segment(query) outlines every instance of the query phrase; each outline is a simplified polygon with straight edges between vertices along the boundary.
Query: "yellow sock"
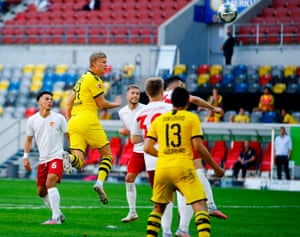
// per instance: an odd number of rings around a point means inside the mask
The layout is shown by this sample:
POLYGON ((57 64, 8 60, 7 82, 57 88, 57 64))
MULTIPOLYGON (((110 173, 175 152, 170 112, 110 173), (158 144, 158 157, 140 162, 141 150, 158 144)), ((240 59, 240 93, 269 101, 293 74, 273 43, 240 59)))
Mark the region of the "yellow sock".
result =
POLYGON ((162 214, 152 211, 149 216, 148 218, 147 227, 147 237, 157 237, 160 229, 161 221, 162 214))
POLYGON ((82 169, 84 165, 84 163, 78 156, 71 154, 70 155, 70 161, 73 167, 75 167, 77 169, 82 169))
POLYGON ((199 211, 195 213, 195 222, 198 233, 198 237, 210 237, 210 231, 211 227, 209 217, 208 212, 204 211, 199 211))
POLYGON ((98 174, 98 180, 102 181, 103 182, 104 182, 110 171, 112 167, 112 156, 105 156, 104 158, 103 156, 99 165, 98 174))

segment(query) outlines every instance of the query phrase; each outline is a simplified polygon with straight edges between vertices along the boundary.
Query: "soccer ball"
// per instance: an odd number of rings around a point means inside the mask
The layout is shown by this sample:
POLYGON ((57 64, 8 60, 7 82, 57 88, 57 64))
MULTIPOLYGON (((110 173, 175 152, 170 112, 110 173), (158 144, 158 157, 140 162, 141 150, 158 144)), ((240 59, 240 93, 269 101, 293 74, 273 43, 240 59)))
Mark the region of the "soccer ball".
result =
POLYGON ((218 9, 218 16, 221 21, 225 23, 230 23, 234 21, 237 17, 238 14, 237 9, 234 4, 230 3, 226 3, 221 5, 220 6, 218 9))

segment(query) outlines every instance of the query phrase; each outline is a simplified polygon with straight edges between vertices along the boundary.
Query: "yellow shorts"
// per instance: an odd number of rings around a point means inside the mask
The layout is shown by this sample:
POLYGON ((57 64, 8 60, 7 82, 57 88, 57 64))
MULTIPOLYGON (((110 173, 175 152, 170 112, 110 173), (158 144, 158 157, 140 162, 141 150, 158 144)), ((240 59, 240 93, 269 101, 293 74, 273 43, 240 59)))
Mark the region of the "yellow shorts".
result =
POLYGON ((160 203, 164 204, 169 202, 170 198, 175 190, 179 191, 185 196, 187 205, 197 201, 202 200, 206 200, 204 189, 200 180, 193 165, 193 163, 189 163, 183 162, 180 167, 175 167, 157 168, 155 171, 153 192, 151 200, 156 203, 160 203))
POLYGON ((94 149, 98 149, 103 147, 108 144, 109 144, 109 140, 108 140, 105 132, 102 127, 97 117, 96 119, 90 116, 90 114, 83 114, 81 115, 77 115, 71 117, 68 123, 68 131, 70 139, 70 149, 79 150, 86 152, 87 144, 94 149))

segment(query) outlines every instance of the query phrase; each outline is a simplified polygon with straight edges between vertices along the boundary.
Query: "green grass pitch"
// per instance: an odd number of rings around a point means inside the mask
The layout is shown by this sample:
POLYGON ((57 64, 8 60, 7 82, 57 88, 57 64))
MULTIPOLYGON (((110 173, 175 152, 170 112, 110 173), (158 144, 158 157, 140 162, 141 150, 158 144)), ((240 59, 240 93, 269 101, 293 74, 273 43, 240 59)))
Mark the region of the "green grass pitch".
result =
MULTIPOLYGON (((137 185, 138 198, 137 202, 139 219, 131 223, 122 224, 119 220, 126 215, 128 211, 124 184, 105 183, 105 189, 109 196, 109 204, 105 206, 98 201, 98 197, 92 188, 93 182, 63 180, 65 181, 58 185, 61 196, 61 205, 67 221, 61 225, 41 225, 40 223, 50 218, 50 211, 45 207, 40 199, 36 194, 36 188, 34 180, 22 180, 0 179, 0 237, 7 237, 80 237, 140 237, 145 236, 147 217, 153 205, 150 200, 151 190, 148 184, 141 184, 137 185)), ((216 203, 220 209, 230 217, 226 220, 211 218, 212 230, 211 237, 300 237, 300 192, 257 190, 249 190, 238 188, 213 188, 216 203)), ((173 219, 173 231, 176 232, 177 222, 177 209, 175 204, 173 219)), ((190 229, 191 236, 197 236, 193 222, 191 222, 190 229)))

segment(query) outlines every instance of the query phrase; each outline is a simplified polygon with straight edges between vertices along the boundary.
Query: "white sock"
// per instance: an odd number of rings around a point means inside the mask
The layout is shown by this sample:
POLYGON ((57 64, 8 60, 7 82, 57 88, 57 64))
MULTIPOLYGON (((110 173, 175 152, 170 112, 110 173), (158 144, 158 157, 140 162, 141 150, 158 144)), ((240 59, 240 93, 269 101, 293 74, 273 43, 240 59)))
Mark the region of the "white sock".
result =
POLYGON ((136 192, 136 188, 135 183, 130 183, 126 182, 126 194, 127 200, 129 207, 130 213, 136 213, 136 196, 137 196, 136 192))
POLYGON ((179 215, 179 229, 181 229, 183 231, 188 232, 190 222, 193 216, 194 211, 193 210, 191 205, 187 205, 186 202, 185 198, 178 190, 177 193, 177 203, 179 215))
POLYGON ((46 206, 50 209, 51 209, 49 199, 48 193, 46 196, 42 197, 41 198, 46 206))
POLYGON ((103 187, 103 181, 99 180, 97 180, 96 183, 97 186, 99 186, 103 187))
POLYGON ((53 188, 49 188, 48 191, 49 200, 52 212, 52 219, 58 219, 61 213, 60 206, 60 195, 57 188, 55 187, 51 187, 53 188))
POLYGON ((207 198, 207 203, 208 209, 217 209, 216 205, 213 198, 213 194, 212 191, 211 186, 205 174, 205 173, 204 169, 197 169, 197 173, 199 178, 201 181, 204 188, 205 193, 207 198))
POLYGON ((162 229, 163 233, 165 233, 172 234, 171 227, 172 222, 173 206, 173 202, 169 202, 167 205, 162 217, 161 222, 162 229))

